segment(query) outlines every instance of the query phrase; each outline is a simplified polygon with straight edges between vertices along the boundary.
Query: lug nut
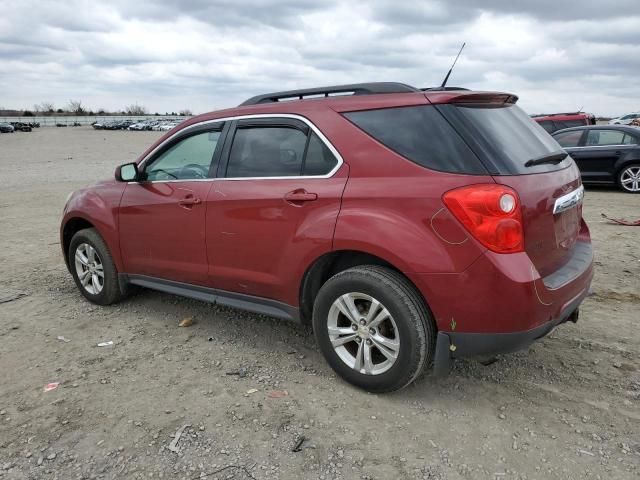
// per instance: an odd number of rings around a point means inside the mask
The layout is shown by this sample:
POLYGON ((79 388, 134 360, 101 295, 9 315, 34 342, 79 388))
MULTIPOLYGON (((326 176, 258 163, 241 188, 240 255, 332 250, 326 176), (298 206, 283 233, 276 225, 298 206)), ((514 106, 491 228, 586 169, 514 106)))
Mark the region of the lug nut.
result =
POLYGON ((367 339, 366 342, 367 345, 371 345, 372 343, 373 342, 369 339, 367 339))
POLYGON ((371 335, 375 335, 376 332, 375 331, 372 327, 370 330, 369 328, 369 334, 371 335))
POLYGON ((351 325, 353 326, 351 327, 353 331, 355 331, 359 328, 355 325, 351 325))
POLYGON ((361 343, 362 339, 360 337, 356 337, 355 341, 358 343, 361 343))

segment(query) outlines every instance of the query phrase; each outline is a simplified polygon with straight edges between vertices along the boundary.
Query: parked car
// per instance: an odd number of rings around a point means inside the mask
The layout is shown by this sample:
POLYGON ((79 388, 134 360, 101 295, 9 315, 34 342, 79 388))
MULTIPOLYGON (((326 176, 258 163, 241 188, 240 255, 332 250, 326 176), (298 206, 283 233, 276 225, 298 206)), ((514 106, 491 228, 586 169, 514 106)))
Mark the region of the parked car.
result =
POLYGON ((189 118, 157 141, 134 162, 117 167, 114 178, 72 193, 65 204, 60 232, 63 257, 82 295, 95 304, 107 305, 121 300, 132 286, 140 286, 309 324, 328 363, 345 380, 373 392, 393 391, 407 385, 433 364, 436 375, 447 373, 454 358, 508 352, 525 348, 565 321, 577 321, 579 306, 588 293, 592 275, 592 249, 588 227, 582 217, 583 189, 578 168, 557 143, 516 105, 517 97, 511 94, 464 91, 425 91, 401 83, 372 83, 266 94, 251 98, 238 107, 189 118))
POLYGON ((624 191, 630 193, 640 193, 640 129, 637 127, 617 125, 577 127, 554 132, 553 136, 558 142, 571 156, 579 167, 583 183, 616 185, 624 191))
POLYGON ((14 131, 31 132, 32 128, 29 124, 21 122, 10 122, 10 124, 14 127, 14 131))
POLYGON ((3 123, 0 123, 0 133, 12 133, 15 131, 14 127, 10 124, 5 122, 1 122, 3 123))
POLYGON ((562 113, 539 115, 533 117, 533 119, 541 125, 549 134, 562 129, 586 125, 596 125, 596 120, 593 114, 581 112, 575 112, 573 113, 562 113))
POLYGON ((631 124, 634 120, 639 119, 640 119, 640 115, 639 111, 634 113, 630 113, 617 118, 611 119, 609 122, 610 125, 627 125, 631 124))

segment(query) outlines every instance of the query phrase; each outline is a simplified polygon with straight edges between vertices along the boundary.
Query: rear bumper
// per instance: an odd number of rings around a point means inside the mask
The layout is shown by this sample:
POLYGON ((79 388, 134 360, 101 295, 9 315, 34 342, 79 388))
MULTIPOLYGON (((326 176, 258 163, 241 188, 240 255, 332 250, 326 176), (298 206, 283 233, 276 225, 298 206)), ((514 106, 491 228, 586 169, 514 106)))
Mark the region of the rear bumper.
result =
POLYGON ((503 255, 486 252, 465 271, 457 274, 408 274, 424 295, 435 318, 438 330, 437 346, 435 356, 435 369, 437 374, 448 372, 450 363, 453 358, 507 353, 527 348, 534 341, 546 335, 558 325, 568 320, 577 320, 577 309, 588 294, 593 276, 593 252, 586 227, 578 243, 573 250, 572 257, 567 264, 551 275, 541 277, 526 253, 503 255))
POLYGON ((579 306, 589 293, 587 289, 576 298, 567 304, 565 308, 557 318, 532 329, 518 332, 500 333, 474 333, 452 332, 438 332, 434 362, 434 375, 443 376, 449 372, 452 360, 458 358, 509 353, 525 349, 535 341, 547 335, 557 326, 568 321, 577 322, 579 314, 579 306))

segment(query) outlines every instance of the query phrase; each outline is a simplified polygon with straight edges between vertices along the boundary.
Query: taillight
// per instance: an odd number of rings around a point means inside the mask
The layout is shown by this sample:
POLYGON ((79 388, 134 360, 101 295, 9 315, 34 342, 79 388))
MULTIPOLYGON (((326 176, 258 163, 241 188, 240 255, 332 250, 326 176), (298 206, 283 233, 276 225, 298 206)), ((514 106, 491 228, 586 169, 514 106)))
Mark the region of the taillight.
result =
POLYGON ((446 192, 443 196, 443 201, 448 208, 476 239, 489 249, 498 253, 509 253, 524 251, 524 242, 520 203, 516 191, 506 186, 491 184, 477 184, 456 189, 446 192))

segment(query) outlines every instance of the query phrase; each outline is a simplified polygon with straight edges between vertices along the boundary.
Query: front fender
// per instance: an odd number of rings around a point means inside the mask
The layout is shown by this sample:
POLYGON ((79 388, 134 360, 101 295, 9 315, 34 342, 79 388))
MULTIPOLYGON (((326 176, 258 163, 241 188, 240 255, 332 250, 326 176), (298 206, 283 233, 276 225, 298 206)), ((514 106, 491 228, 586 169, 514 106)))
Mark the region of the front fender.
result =
POLYGON ((60 232, 61 245, 66 259, 64 232, 65 227, 75 220, 81 220, 90 224, 95 228, 104 240, 108 247, 117 269, 123 272, 123 267, 120 250, 118 227, 118 213, 120 202, 126 184, 118 182, 105 182, 94 186, 79 190, 73 193, 64 209, 60 232))

